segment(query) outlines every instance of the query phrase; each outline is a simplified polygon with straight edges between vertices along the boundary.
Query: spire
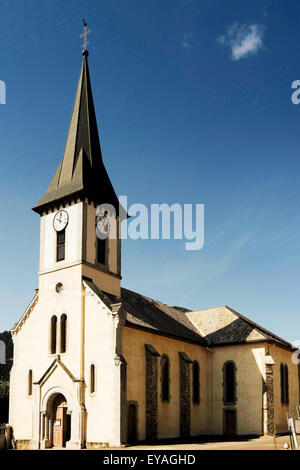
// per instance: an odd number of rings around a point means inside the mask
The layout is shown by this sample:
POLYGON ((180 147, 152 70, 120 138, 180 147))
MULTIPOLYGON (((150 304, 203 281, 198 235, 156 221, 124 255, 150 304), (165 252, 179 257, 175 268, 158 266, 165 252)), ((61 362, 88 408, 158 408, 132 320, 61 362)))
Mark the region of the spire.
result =
POLYGON ((43 196, 34 207, 33 210, 39 213, 48 206, 57 202, 69 199, 73 196, 83 197, 87 197, 95 203, 108 203, 113 205, 118 210, 118 200, 110 180, 103 163, 94 105, 90 80, 88 61, 88 52, 85 48, 82 53, 83 56, 82 65, 75 100, 68 134, 63 158, 47 190, 43 196))

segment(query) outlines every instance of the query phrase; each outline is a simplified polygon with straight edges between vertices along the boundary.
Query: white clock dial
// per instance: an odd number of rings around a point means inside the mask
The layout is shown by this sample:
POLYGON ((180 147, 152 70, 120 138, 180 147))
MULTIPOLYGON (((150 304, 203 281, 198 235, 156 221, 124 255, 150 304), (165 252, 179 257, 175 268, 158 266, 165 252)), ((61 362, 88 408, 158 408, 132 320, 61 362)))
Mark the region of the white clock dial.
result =
POLYGON ((96 232, 99 239, 107 238, 108 234, 109 236, 110 224, 108 216, 107 218, 107 213, 106 211, 103 213, 97 213, 96 216, 96 232))
POLYGON ((61 231, 67 226, 68 222, 68 214, 66 211, 62 210, 61 210, 57 212, 54 217, 53 224, 54 229, 58 232, 61 231))

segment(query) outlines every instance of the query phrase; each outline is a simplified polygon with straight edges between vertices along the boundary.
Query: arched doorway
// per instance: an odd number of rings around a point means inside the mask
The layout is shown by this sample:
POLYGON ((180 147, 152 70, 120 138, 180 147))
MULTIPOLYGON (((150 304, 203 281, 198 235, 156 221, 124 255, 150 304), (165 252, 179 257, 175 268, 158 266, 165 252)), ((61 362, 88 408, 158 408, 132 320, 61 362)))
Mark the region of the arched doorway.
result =
POLYGON ((68 412, 68 405, 65 397, 61 394, 57 394, 53 399, 51 407, 52 438, 52 447, 66 447, 66 442, 70 440, 71 432, 71 416, 68 412))
POLYGON ((128 406, 127 427, 127 443, 134 444, 137 440, 137 404, 135 403, 129 403, 128 406))

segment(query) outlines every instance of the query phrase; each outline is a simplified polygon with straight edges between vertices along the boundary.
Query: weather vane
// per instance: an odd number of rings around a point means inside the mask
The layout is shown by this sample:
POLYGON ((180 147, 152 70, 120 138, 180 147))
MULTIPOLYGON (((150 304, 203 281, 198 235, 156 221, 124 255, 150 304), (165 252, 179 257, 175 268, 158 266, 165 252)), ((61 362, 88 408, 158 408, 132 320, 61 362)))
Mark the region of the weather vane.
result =
POLYGON ((87 37, 91 32, 91 30, 87 29, 87 23, 83 18, 84 32, 79 36, 84 38, 84 43, 83 41, 82 47, 84 51, 87 49, 87 45, 90 43, 87 41, 87 37))

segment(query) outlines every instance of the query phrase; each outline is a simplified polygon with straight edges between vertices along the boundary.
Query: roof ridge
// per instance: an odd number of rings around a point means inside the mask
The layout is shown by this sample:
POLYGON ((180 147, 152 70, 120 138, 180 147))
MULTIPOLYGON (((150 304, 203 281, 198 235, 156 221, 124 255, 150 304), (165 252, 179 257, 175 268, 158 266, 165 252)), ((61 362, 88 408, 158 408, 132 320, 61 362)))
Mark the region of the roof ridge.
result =
POLYGON ((129 292, 131 292, 140 296, 148 300, 160 305, 164 306, 181 313, 185 314, 189 312, 191 312, 191 310, 189 310, 184 307, 179 307, 169 305, 167 302, 159 301, 161 300, 154 299, 151 297, 146 296, 135 291, 122 287, 121 286, 121 290, 123 289, 129 292), (179 310, 179 308, 183 308, 188 312, 184 312, 181 310, 179 310))
POLYGON ((191 310, 189 311, 190 313, 195 312, 200 312, 208 310, 213 310, 224 307, 228 307, 225 305, 222 305, 214 307, 209 307, 201 309, 191 310))

